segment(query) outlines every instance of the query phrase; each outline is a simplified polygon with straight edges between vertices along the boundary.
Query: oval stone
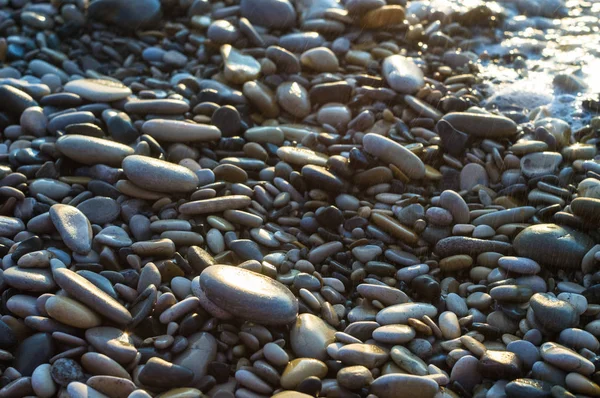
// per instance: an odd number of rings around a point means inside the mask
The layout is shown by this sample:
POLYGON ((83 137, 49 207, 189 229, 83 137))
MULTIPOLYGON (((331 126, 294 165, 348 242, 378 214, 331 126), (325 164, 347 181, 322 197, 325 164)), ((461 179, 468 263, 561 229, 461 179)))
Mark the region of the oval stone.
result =
POLYGON ((382 68, 383 75, 391 88, 400 93, 407 94, 413 94, 425 85, 424 75, 420 68, 410 59, 401 55, 393 55, 388 57, 383 61, 382 68))
POLYGON ((534 207, 528 206, 524 206, 485 214, 473 220, 472 224, 476 226, 483 225, 487 225, 495 229, 496 229, 503 225, 511 223, 521 223, 526 221, 535 214, 536 210, 534 207))
POLYGON ((217 140, 221 138, 221 131, 216 126, 204 124, 191 123, 177 120, 159 119, 153 119, 145 122, 142 126, 142 132, 151 136, 159 141, 174 142, 200 142, 217 140))
POLYGON ((544 328, 544 330, 554 333, 559 332, 567 328, 575 327, 579 322, 579 315, 574 307, 566 301, 561 300, 550 294, 546 293, 535 293, 530 300, 530 306, 534 313, 536 322, 544 328))
POLYGON ((64 87, 64 91, 76 94, 87 100, 95 102, 110 102, 120 100, 125 98, 132 94, 131 89, 119 83, 112 80, 92 79, 79 79, 68 82, 64 87))
POLYGON ((145 156, 131 155, 124 159, 122 165, 127 178, 136 185, 153 191, 162 192, 188 192, 196 189, 199 183, 199 179, 191 170, 179 165, 145 156))
POLYGON ((290 333, 290 341, 293 352, 299 357, 307 357, 325 360, 328 358, 326 351, 327 346, 334 342, 336 330, 328 324, 322 319, 309 313, 303 313, 298 316, 295 323, 292 327, 290 333))
POLYGON ((15 359, 11 365, 15 369, 24 377, 31 376, 34 371, 38 366, 49 362, 50 358, 55 354, 55 341, 50 333, 37 333, 21 341, 14 354, 15 359))
POLYGON ((400 324, 407 324, 409 318, 415 318, 419 319, 426 315, 432 318, 437 315, 437 309, 433 305, 424 303, 404 303, 391 306, 379 311, 376 317, 376 321, 381 325, 400 324))
POLYGON ((161 2, 158 0, 131 0, 127 1, 115 0, 97 0, 90 3, 88 10, 88 16, 93 19, 97 19, 109 24, 115 24, 126 30, 132 30, 155 22, 161 16, 161 2))
POLYGON ((190 385, 197 385, 206 374, 209 364, 216 359, 217 351, 217 341, 211 334, 204 332, 198 332, 187 337, 188 343, 186 349, 173 359, 174 364, 189 368, 194 373, 194 377, 190 385))
POLYGON ((93 233, 90 222, 80 210, 70 205, 56 204, 50 208, 50 219, 59 233, 64 243, 74 252, 83 254, 90 253, 93 233))
POLYGON ((70 295, 105 317, 121 325, 129 323, 133 318, 128 310, 112 297, 78 274, 65 268, 58 268, 53 271, 55 282, 70 295))
POLYGON ((433 379, 429 378, 406 374, 394 373, 378 377, 370 386, 371 393, 380 398, 393 398, 400 397, 423 398, 433 398, 437 393, 439 388, 437 383, 433 379))
POLYGON ((528 227, 519 233, 515 238, 513 242, 513 247, 519 256, 533 259, 541 265, 566 269, 577 269, 581 267, 582 260, 585 255, 594 245, 594 240, 586 234, 568 227, 565 227, 554 224, 540 224, 528 227))
POLYGON ((373 331, 373 339, 380 342, 388 344, 403 344, 407 343, 413 339, 416 335, 415 331, 411 327, 407 325, 396 324, 394 325, 388 325, 382 326, 378 328, 373 331))
POLYGON ((99 352, 122 364, 130 363, 135 357, 137 353, 137 350, 133 344, 133 341, 129 334, 119 329, 113 327, 103 326, 85 330, 85 339, 99 352))
POLYGON ((35 292, 42 293, 49 292, 55 289, 56 285, 49 269, 23 268, 15 266, 5 270, 3 274, 3 278, 6 284, 14 288, 27 292, 35 292))
POLYGON ((540 265, 536 262, 528 258, 522 257, 509 256, 505 256, 498 259, 498 266, 508 271, 515 272, 519 274, 531 275, 536 274, 541 271, 540 265))
POLYGON ((89 386, 83 383, 76 381, 74 381, 68 384, 67 389, 68 395, 72 398, 107 398, 109 397, 101 393, 89 386))
POLYGON ((0 236, 5 237, 12 237, 25 229, 25 225, 22 220, 12 217, 4 216, 0 216, 0 236))
POLYGON ((115 167, 120 167, 122 162, 125 157, 134 153, 134 151, 131 147, 105 139, 81 135, 66 135, 59 138, 56 143, 56 146, 60 152, 69 158, 83 164, 91 165, 100 164, 104 164, 115 167))
POLYGON ((88 199, 80 203, 77 207, 88 219, 91 223, 101 225, 112 222, 118 218, 121 208, 118 202, 112 198, 100 196, 96 196, 96 197, 88 199))
POLYGON ((468 205, 465 201, 457 192, 450 190, 446 190, 441 193, 439 201, 439 205, 447 210, 452 214, 454 222, 458 224, 467 224, 470 218, 468 205))
POLYGON ((388 360, 390 355, 388 351, 378 346, 371 344, 354 343, 345 345, 338 350, 336 357, 345 364, 352 365, 361 365, 369 368, 373 368, 381 366, 388 360))
POLYGON ((586 375, 591 375, 596 370, 593 363, 576 352, 569 349, 559 344, 551 342, 548 342, 541 345, 540 352, 543 359, 547 362, 567 372, 577 372, 586 375))
POLYGON ((419 157, 398 143, 386 137, 373 133, 369 133, 363 137, 363 145, 365 150, 372 155, 378 157, 382 162, 394 164, 411 179, 422 179, 425 175, 425 168, 424 164, 419 157))
POLYGON ((596 223, 600 222, 600 199, 590 198, 575 198, 571 203, 571 209, 574 214, 583 218, 587 221, 591 222, 596 223))
POLYGON ((84 305, 70 298, 56 295, 51 297, 46 301, 45 306, 46 312, 54 319, 65 324, 75 327, 85 329, 95 327, 100 325, 102 321, 100 317, 94 312, 84 305))
POLYGON ((42 194, 56 201, 60 201, 61 200, 68 195, 71 190, 71 186, 61 181, 48 178, 40 178, 33 181, 29 184, 29 194, 34 197, 38 195, 38 194, 42 194))
POLYGON ((305 117, 310 113, 311 107, 309 96, 307 90, 302 86, 296 82, 284 82, 278 86, 276 93, 276 97, 279 105, 286 111, 295 117, 301 119, 305 117))
POLYGON ((224 65, 224 75, 227 80, 235 84, 243 84, 248 81, 252 81, 256 80, 260 72, 261 66, 259 62, 253 57, 249 55, 245 55, 230 45, 225 43, 220 50, 224 65))
POLYGON ((240 7, 241 15, 246 18, 252 23, 258 25, 274 29, 287 28, 295 25, 296 15, 295 9, 289 1, 285 0, 241 0, 240 7))
POLYGON ((539 177, 554 173, 562 161, 562 154, 555 152, 537 152, 528 154, 523 157, 520 162, 522 172, 525 176, 530 178, 539 177))
POLYGON ((497 115, 463 112, 453 112, 445 115, 442 119, 447 121, 456 129, 473 136, 485 138, 496 138, 509 137, 515 135, 517 131, 517 123, 506 117, 497 115))
POLYGON ((222 265, 215 265, 206 269, 200 276, 200 284, 208 299, 221 308, 240 318, 263 324, 288 324, 296 319, 298 312, 298 303, 296 298, 286 286, 268 277, 237 267, 222 265))
POLYGON ((363 28, 372 29, 378 29, 390 26, 401 24, 405 17, 405 12, 403 7, 399 5, 385 5, 385 6, 372 9, 362 16, 360 23, 363 28))

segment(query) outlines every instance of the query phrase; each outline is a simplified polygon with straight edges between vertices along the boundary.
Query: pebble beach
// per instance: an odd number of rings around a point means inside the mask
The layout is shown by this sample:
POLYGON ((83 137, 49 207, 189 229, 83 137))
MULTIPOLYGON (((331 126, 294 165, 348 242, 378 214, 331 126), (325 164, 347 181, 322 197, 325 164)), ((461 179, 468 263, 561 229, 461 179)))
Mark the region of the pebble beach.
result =
POLYGON ((0 398, 263 398, 351 397, 358 398, 578 398, 600 397, 600 41, 600 2, 580 0, 222 0, 0 0, 0 398))

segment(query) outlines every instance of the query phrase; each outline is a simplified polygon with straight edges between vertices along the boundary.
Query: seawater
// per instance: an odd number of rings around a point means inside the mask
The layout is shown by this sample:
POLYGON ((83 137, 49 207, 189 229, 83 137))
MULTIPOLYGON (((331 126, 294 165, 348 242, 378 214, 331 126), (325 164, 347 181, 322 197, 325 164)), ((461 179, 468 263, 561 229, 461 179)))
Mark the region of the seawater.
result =
POLYGON ((484 105, 489 109, 521 111, 525 114, 541 106, 552 116, 567 121, 576 130, 587 124, 593 115, 582 107, 582 99, 600 92, 600 0, 573 0, 569 1, 555 0, 513 0, 495 1, 465 0, 433 0, 428 2, 410 2, 407 12, 418 12, 419 8, 424 7, 449 13, 483 4, 504 14, 504 22, 494 30, 492 37, 488 34, 480 39, 478 44, 467 50, 479 55, 477 62, 483 82, 480 89, 488 95, 484 105), (572 74, 581 80, 585 87, 577 92, 567 92, 552 83, 558 74, 572 74))

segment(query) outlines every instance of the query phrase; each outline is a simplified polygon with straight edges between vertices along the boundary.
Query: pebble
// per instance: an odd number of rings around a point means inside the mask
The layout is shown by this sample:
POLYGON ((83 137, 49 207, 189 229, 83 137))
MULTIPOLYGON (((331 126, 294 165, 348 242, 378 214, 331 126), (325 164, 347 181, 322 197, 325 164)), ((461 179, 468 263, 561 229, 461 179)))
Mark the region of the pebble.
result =
POLYGON ((173 142, 201 142, 217 140, 221 138, 221 131, 216 127, 208 124, 192 123, 177 120, 159 119, 152 119, 143 123, 142 128, 143 132, 160 141, 173 142))
POLYGON ((297 16, 294 8, 288 0, 244 0, 240 2, 240 9, 241 15, 249 20, 253 24, 266 27, 273 29, 278 29, 287 27, 291 25, 295 25, 295 21, 297 16))
POLYGON ((441 313, 439 317, 439 326, 445 339, 449 339, 448 340, 460 337, 461 333, 460 327, 457 316, 452 311, 446 311, 441 313))
POLYGON ((157 357, 154 357, 149 359, 138 374, 138 380, 144 385, 150 387, 156 387, 169 388, 178 387, 190 383, 194 377, 194 373, 188 368, 168 362, 157 357))
POLYGON ((586 331, 580 329, 574 328, 566 328, 561 331, 558 340, 558 342, 566 346, 579 350, 583 348, 593 351, 597 351, 600 346, 600 344, 596 338, 590 333, 586 331))
POLYGON ((59 233, 64 243, 74 252, 82 254, 87 254, 91 249, 92 239, 93 233, 90 222, 87 218, 81 211, 74 207, 69 205, 55 204, 50 209, 50 218, 54 226, 59 233))
POLYGON ((81 364, 86 371, 93 375, 104 374, 102 375, 113 376, 119 378, 124 378, 129 379, 130 377, 128 372, 118 363, 104 354, 93 352, 89 352, 82 355, 81 360, 81 364))
POLYGON ((209 365, 212 362, 216 359, 217 351, 217 341, 211 334, 204 332, 197 332, 187 337, 188 346, 178 355, 174 358, 173 363, 182 367, 187 368, 193 372, 193 378, 190 384, 194 385, 198 385, 202 379, 207 374, 209 365))
POLYGON ((49 398, 53 396, 57 391, 57 387, 51 375, 51 364, 42 364, 37 367, 32 374, 31 379, 31 383, 33 390, 38 397, 43 398, 49 398))
POLYGON ((390 355, 391 354, 392 361, 402 369, 410 374, 424 376, 428 374, 427 365, 407 348, 399 345, 397 345, 392 348, 390 355))
POLYGON ((112 80, 90 79, 80 79, 71 81, 64 85, 64 91, 78 95, 82 98, 94 102, 111 102, 121 100, 126 98, 133 93, 131 89, 123 85, 112 80))
POLYGON ((115 167, 120 167, 124 159, 128 156, 134 153, 133 149, 125 145, 100 138, 74 134, 75 135, 66 135, 58 139, 56 143, 58 150, 66 156, 80 163, 85 164, 92 165, 100 163, 115 167))
POLYGON ((38 269, 22 268, 15 266, 4 271, 3 276, 4 281, 10 286, 27 292, 32 292, 43 293, 50 292, 55 289, 56 285, 52 277, 52 273, 46 269, 38 269))
MULTIPOLYGON (((0 0, 0 106, 1 286, 0 359, 3 363, 0 397, 53 396, 130 398, 358 396, 458 397, 599 396, 595 363, 600 338, 597 230, 600 190, 594 98, 584 73, 552 75, 558 90, 583 96, 563 95, 561 107, 582 106, 573 119, 519 95, 489 89, 489 58, 497 68, 517 71, 532 67, 527 39, 517 52, 508 45, 488 46, 496 31, 521 40, 525 32, 536 31, 536 44, 575 20, 583 33, 598 25, 592 6, 566 7, 558 0, 463 4, 459 8, 419 2, 368 0, 333 1, 243 0, 236 2, 130 0, 63 2, 0 0)), ((518 73, 508 86, 522 83, 518 73)))
POLYGON ((36 333, 23 340, 18 346, 14 355, 15 360, 13 366, 22 376, 26 377, 31 376, 36 368, 41 365, 46 364, 55 353, 55 349, 56 347, 51 335, 47 333, 36 333))
POLYGON ((81 382, 85 380, 85 376, 81 367, 78 363, 71 359, 65 358, 60 358, 52 364, 50 372, 53 380, 59 385, 64 387, 73 382, 81 382))
POLYGON ((574 307, 567 302, 558 299, 546 293, 536 293, 531 297, 530 302, 531 309, 534 311, 535 318, 537 323, 550 332, 559 332, 564 329, 576 326, 579 322, 579 315, 574 307))
POLYGON ((470 163, 461 170, 460 177, 460 189, 469 191, 478 185, 487 186, 489 185, 489 178, 487 172, 484 167, 479 164, 475 163, 470 163))
POLYGON ((285 286, 276 281, 264 276, 248 271, 239 268, 219 265, 210 267, 201 274, 200 285, 209 300, 234 315, 251 321, 266 324, 287 324, 292 322, 297 318, 298 306, 297 300, 285 286), (247 290, 240 288, 244 285, 248 286, 247 290))
POLYGON ((425 85, 424 76, 420 68, 410 59, 400 55, 393 55, 384 59, 382 66, 382 72, 384 77, 391 88, 400 93, 405 94, 413 94, 425 85))
POLYGON ((466 112, 453 112, 445 115, 443 119, 450 123, 456 129, 469 135, 482 138, 497 138, 510 137, 515 135, 517 131, 517 127, 516 123, 507 117, 489 114, 474 113, 466 112))
POLYGON ((359 389, 365 387, 369 385, 373 382, 373 377, 369 369, 363 366, 352 366, 341 369, 337 374, 336 379, 340 386, 353 390, 359 389))
POLYGON ((326 47, 315 47, 317 48, 310 49, 301 54, 300 60, 302 65, 321 73, 326 72, 337 72, 339 65, 337 57, 331 50, 326 47))
POLYGON ((0 216, 0 236, 5 237, 13 236, 25 229, 25 224, 19 219, 12 217, 0 216))
POLYGON ((334 341, 335 337, 335 329, 321 318, 308 313, 304 313, 299 315, 291 329, 290 334, 290 341, 293 352, 298 356, 318 359, 323 360, 327 359, 326 349, 328 345, 334 341))
POLYGON ((235 84, 243 84, 246 82, 255 80, 258 76, 260 72, 260 66, 259 62, 251 56, 243 54, 228 44, 226 44, 221 47, 220 51, 224 62, 224 75, 227 80, 235 84))
POLYGON ((415 330, 409 326, 405 325, 386 325, 378 328, 373 331, 373 339, 380 342, 388 344, 404 344, 409 342, 415 338, 416 334, 415 330))
POLYGON ((573 306, 579 315, 581 315, 587 310, 588 306, 588 302, 586 298, 580 294, 567 292, 563 292, 558 295, 557 298, 563 301, 567 302, 573 306))
POLYGON ((308 358, 298 358, 289 362, 281 374, 280 383, 283 388, 290 389, 295 389, 304 380, 310 377, 316 377, 320 379, 324 378, 327 374, 328 369, 326 364, 316 359, 308 358))
MULTIPOLYGON (((81 211, 92 224, 97 224, 101 225, 115 221, 120 214, 121 207, 114 199, 106 197, 98 196, 84 201, 77 205, 77 209, 81 211)), ((98 235, 94 238, 97 239, 98 235)))
POLYGON ((357 343, 345 345, 339 349, 336 356, 342 362, 349 365, 361 365, 370 368, 378 367, 387 361, 390 355, 389 352, 375 345, 367 344, 360 344, 357 343))
POLYGON ((53 277, 57 284, 68 293, 79 301, 88 306, 93 310, 118 324, 126 324, 131 321, 132 317, 127 309, 109 295, 81 276, 65 268, 58 268, 53 270, 53 277))
POLYGON ((392 398, 401 395, 409 395, 415 398, 433 398, 438 392, 438 385, 434 380, 424 377, 406 374, 399 374, 397 373, 380 376, 370 386, 373 393, 382 398, 392 398))
POLYGON ((424 303, 403 303, 388 307, 378 312, 376 320, 380 325, 403 324, 407 323, 409 318, 414 318, 419 319, 424 316, 435 317, 437 314, 437 309, 432 305, 424 303))
POLYGON ((598 216, 598 211, 600 211, 600 200, 592 198, 575 198, 571 203, 571 209, 574 214, 583 218, 589 222, 596 223, 600 220, 598 216))
POLYGON ((385 6, 371 10, 362 16, 361 21, 361 26, 368 29, 375 29, 402 23, 405 17, 405 13, 404 8, 398 5, 388 5, 390 6, 385 6))
POLYGON ((199 180, 197 176, 187 168, 149 157, 136 155, 130 155, 124 159, 122 164, 124 172, 128 179, 138 186, 160 192, 188 192, 197 188, 199 180))
POLYGON ((87 380, 86 384, 98 391, 108 396, 114 396, 117 398, 127 398, 133 391, 137 389, 136 385, 131 381, 127 379, 110 376, 100 375, 102 376, 95 376, 91 377, 87 380))
POLYGON ((282 366, 286 365, 289 361, 289 355, 278 345, 274 343, 267 343, 263 348, 263 353, 266 359, 271 363, 276 366, 282 366))
POLYGON ((498 266, 508 271, 515 272, 519 274, 529 275, 533 275, 539 273, 541 269, 540 265, 535 261, 525 257, 505 256, 498 259, 498 266))
POLYGON ((378 246, 372 245, 368 245, 364 246, 355 247, 352 251, 353 255, 360 261, 366 263, 374 259, 382 253, 382 249, 378 246))
POLYGON ((595 368, 591 362, 575 352, 559 344, 548 342, 541 345, 540 352, 543 359, 550 364, 555 366, 558 368, 567 372, 575 371, 584 375, 589 375, 593 373, 595 368))
POLYGON ((543 397, 551 397, 551 391, 552 385, 546 382, 538 380, 525 378, 519 378, 508 383, 505 390, 508 397, 511 398, 523 397, 525 396, 534 398, 543 397))
POLYGON ((310 113, 311 105, 307 90, 296 82, 284 82, 277 87, 276 94, 277 103, 281 108, 296 118, 302 119, 310 113))
POLYGON ((95 4, 88 9, 88 15, 92 18, 101 20, 108 23, 112 23, 117 25, 124 29, 136 29, 139 27, 148 25, 155 21, 160 16, 161 10, 161 3, 157 0, 135 0, 131 2, 125 3, 115 0, 96 0, 97 4, 95 4))
POLYGON ((401 145, 385 137, 372 133, 368 133, 363 139, 363 145, 368 153, 379 158, 384 162, 394 164, 410 178, 415 179, 423 178, 425 174, 425 168, 423 162, 415 155, 401 145))
POLYGON ((482 381, 482 377, 479 371, 479 360, 471 355, 464 355, 457 360, 450 374, 450 382, 455 381, 460 383, 462 387, 470 390, 482 381))
POLYGON ((567 386, 569 390, 575 393, 580 394, 591 396, 600 396, 600 386, 578 373, 572 372, 567 375, 565 380, 567 386))
POLYGON ((513 380, 521 376, 522 372, 522 362, 517 354, 507 351, 487 350, 479 360, 479 370, 484 378, 513 380))
POLYGON ((101 393, 89 386, 80 382, 75 381, 70 383, 67 387, 67 391, 70 397, 75 398, 107 398, 107 396, 101 393))
POLYGON ((536 152, 524 156, 520 162, 521 170, 524 175, 530 178, 540 177, 554 173, 562 161, 562 157, 560 153, 552 152, 536 152))
POLYGON ((74 300, 66 297, 52 296, 46 301, 45 308, 49 316, 50 316, 60 322, 74 327, 86 329, 98 326, 103 322, 100 317, 88 308, 74 300))
POLYGON ((68 195, 71 189, 70 185, 59 181, 50 179, 42 178, 34 181, 30 184, 29 188, 30 192, 34 195, 38 195, 40 194, 46 196, 51 199, 56 200, 61 200, 68 195))
POLYGON ((507 346, 507 350, 515 354, 521 361, 525 369, 531 369, 534 363, 540 360, 541 357, 538 348, 530 342, 525 340, 518 340, 510 342, 507 346))
POLYGON ((99 352, 113 359, 123 365, 131 361, 136 356, 137 352, 129 335, 121 330, 113 327, 103 326, 99 327, 93 328, 86 330, 85 335, 86 340, 99 352))
POLYGON ((511 209, 503 210, 482 215, 473 220, 473 225, 479 226, 486 225, 496 229, 505 224, 518 223, 526 222, 528 220, 535 214, 536 208, 529 206, 519 207, 511 209))
POLYGON ((553 224, 539 224, 525 228, 514 238, 513 245, 518 256, 529 258, 544 266, 556 267, 564 269, 580 268, 583 257, 594 244, 593 240, 585 234, 574 229, 553 224))
POLYGON ((21 115, 20 120, 20 124, 23 129, 30 132, 34 135, 40 137, 45 134, 48 122, 47 116, 43 112, 43 108, 36 106, 25 109, 21 115))

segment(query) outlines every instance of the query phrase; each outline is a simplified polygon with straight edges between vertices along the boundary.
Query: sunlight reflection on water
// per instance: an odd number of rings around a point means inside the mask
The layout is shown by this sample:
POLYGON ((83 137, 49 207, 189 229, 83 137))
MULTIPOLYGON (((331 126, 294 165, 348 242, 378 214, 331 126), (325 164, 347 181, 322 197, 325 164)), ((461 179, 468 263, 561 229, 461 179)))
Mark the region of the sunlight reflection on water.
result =
MULTIPOLYGON (((479 61, 482 75, 487 82, 486 91, 492 95, 486 103, 490 106, 506 107, 511 109, 524 108, 524 112, 545 104, 553 116, 561 118, 572 124, 574 130, 587 123, 591 115, 581 108, 581 98, 600 91, 600 1, 571 0, 564 3, 568 10, 568 15, 561 19, 553 19, 540 16, 524 16, 521 12, 525 0, 505 0, 496 2, 484 2, 489 6, 503 8, 507 17, 503 25, 496 32, 497 43, 487 45, 483 44, 473 49, 476 54, 488 53, 491 61, 479 61), (553 84, 554 77, 560 73, 572 74, 588 86, 579 92, 565 92, 553 84), (501 61, 503 56, 516 53, 524 55, 525 61, 519 60, 521 67, 501 61)), ((478 0, 432 0, 429 5, 443 10, 469 8, 482 3, 478 0)), ((546 4, 558 4, 559 0, 528 0, 529 3, 546 4)))

